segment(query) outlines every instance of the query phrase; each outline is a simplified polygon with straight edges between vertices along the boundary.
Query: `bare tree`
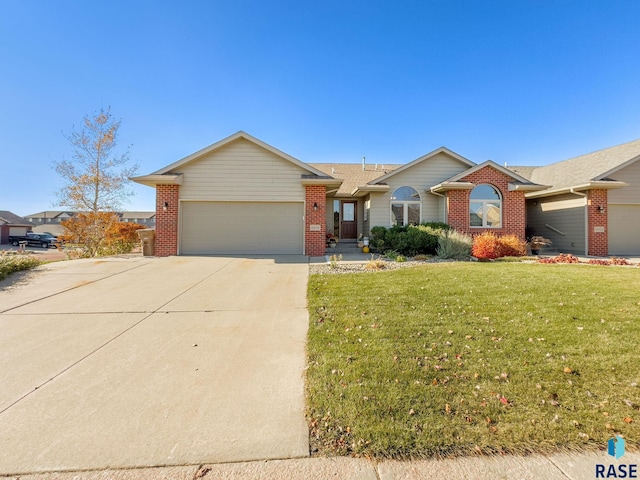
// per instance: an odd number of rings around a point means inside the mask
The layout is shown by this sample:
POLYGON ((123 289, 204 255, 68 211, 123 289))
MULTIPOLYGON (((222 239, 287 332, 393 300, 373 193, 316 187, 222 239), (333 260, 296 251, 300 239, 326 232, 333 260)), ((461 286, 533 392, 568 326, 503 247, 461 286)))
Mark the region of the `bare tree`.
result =
POLYGON ((116 211, 133 192, 128 186, 130 177, 136 174, 138 166, 126 167, 129 160, 129 149, 117 156, 113 151, 117 143, 117 136, 121 121, 113 119, 110 108, 102 109, 92 117, 86 115, 83 120, 83 128, 79 131, 75 131, 66 137, 73 147, 72 159, 56 162, 55 170, 64 179, 65 184, 57 193, 59 205, 75 210, 93 212, 116 211))

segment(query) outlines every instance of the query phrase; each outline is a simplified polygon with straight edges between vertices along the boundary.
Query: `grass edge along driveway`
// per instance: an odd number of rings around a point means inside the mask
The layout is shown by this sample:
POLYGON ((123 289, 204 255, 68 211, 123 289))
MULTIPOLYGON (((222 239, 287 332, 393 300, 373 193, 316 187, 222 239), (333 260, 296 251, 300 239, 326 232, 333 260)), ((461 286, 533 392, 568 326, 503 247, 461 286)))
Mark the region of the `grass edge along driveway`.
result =
POLYGON ((625 437, 629 448, 637 447, 640 436, 640 369, 637 352, 640 345, 640 269, 631 267, 460 262, 435 264, 386 272, 337 275, 311 275, 308 287, 310 319, 306 392, 312 451, 322 455, 362 455, 385 458, 414 458, 489 453, 523 453, 602 448, 615 433, 625 437))

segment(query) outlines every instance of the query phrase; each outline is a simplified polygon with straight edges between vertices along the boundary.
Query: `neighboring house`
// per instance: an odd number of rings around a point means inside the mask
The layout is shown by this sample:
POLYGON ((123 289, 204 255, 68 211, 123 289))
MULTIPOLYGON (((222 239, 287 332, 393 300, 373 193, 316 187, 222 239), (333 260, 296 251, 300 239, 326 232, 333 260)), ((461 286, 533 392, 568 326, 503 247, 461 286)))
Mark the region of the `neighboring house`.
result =
POLYGON ((44 211, 25 216, 34 225, 33 231, 37 233, 49 233, 55 236, 62 235, 64 230, 61 224, 61 222, 70 218, 75 214, 75 212, 69 211, 44 211))
POLYGON ((9 240, 9 236, 24 236, 27 232, 32 230, 33 226, 29 221, 9 211, 0 211, 0 244, 6 244, 9 240))
POLYGON ((547 184, 549 188, 527 194, 527 223, 534 233, 552 239, 554 248, 560 251, 580 254, 603 255, 640 255, 640 139, 553 164, 540 167, 510 167, 516 172, 533 182, 547 184))
POLYGON ((35 225, 60 225, 62 221, 66 220, 72 217, 76 213, 71 211, 44 211, 25 216, 26 219, 35 225))
POLYGON ((146 226, 148 228, 155 228, 155 220, 156 212, 150 212, 146 211, 144 212, 120 212, 119 214, 121 222, 135 223, 146 226))
MULTIPOLYGON (((49 232, 55 235, 59 235, 63 233, 62 222, 71 218, 79 212, 73 211, 44 211, 25 216, 25 218, 35 225, 34 231, 39 232, 49 232)), ((122 222, 127 222, 138 223, 149 228, 155 228, 155 211, 139 211, 137 212, 116 212, 122 222)))
MULTIPOLYGON (((403 225, 432 221, 446 222, 458 230, 472 234, 488 231, 524 237, 529 220, 536 234, 547 236, 569 228, 535 212, 542 198, 570 195, 583 199, 582 213, 585 224, 582 240, 575 238, 576 254, 607 255, 609 228, 618 234, 623 225, 613 219, 607 224, 608 211, 625 215, 634 200, 636 208, 640 208, 638 196, 640 171, 640 140, 620 150, 615 160, 598 160, 604 168, 589 176, 589 182, 565 187, 564 169, 556 166, 507 169, 489 160, 478 165, 443 146, 409 163, 401 165, 333 164, 307 164, 241 131, 222 140, 151 174, 133 178, 136 182, 156 188, 156 255, 196 254, 289 254, 324 255, 326 233, 337 234, 342 240, 354 240, 360 235, 367 236, 373 226, 403 225), (628 195, 606 197, 610 188, 630 189, 628 195), (607 199, 616 201, 622 208, 607 204, 607 199)), ((636 221, 634 240, 629 247, 640 255, 637 239, 639 226, 636 221)))

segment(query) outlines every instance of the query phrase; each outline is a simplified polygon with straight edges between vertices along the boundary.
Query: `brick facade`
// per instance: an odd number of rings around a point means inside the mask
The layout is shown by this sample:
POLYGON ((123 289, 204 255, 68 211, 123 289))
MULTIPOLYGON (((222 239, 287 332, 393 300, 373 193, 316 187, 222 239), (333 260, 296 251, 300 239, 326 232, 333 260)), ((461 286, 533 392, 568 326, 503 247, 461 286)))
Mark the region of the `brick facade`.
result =
POLYGON ((588 190, 587 195, 588 241, 588 255, 593 256, 608 256, 608 202, 607 190, 588 190), (599 211, 602 206, 603 212, 599 211))
POLYGON ((312 185, 306 185, 305 190, 305 250, 304 254, 310 256, 321 256, 325 254, 326 240, 326 186, 312 185), (311 231, 311 225, 320 226, 319 230, 311 231), (317 210, 313 208, 315 203, 317 206, 317 210))
POLYGON ((156 220, 155 243, 155 255, 163 257, 177 254, 178 246, 178 221, 179 199, 179 185, 156 185, 156 220), (165 210, 165 202, 167 206, 165 210))
POLYGON ((451 190, 447 192, 448 218, 446 222, 458 231, 473 235, 488 231, 493 232, 497 235, 505 235, 512 234, 524 239, 526 223, 526 205, 523 191, 509 191, 508 185, 512 178, 489 165, 458 180, 461 182, 469 182, 475 184, 489 184, 498 189, 502 198, 502 228, 479 228, 470 226, 470 220, 469 207, 471 190, 451 190))

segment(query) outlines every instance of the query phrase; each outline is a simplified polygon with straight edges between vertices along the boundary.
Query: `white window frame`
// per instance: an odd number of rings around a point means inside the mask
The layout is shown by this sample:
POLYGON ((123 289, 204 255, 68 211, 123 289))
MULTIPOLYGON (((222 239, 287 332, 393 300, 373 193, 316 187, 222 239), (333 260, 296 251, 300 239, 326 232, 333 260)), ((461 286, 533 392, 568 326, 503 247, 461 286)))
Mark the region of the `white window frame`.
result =
POLYGON ((390 197, 389 211, 390 217, 390 226, 395 225, 394 221, 394 217, 392 208, 393 204, 402 204, 403 208, 403 226, 409 225, 408 220, 409 215, 408 214, 409 205, 419 205, 419 219, 418 224, 420 224, 422 220, 422 197, 417 189, 408 185, 403 185, 394 189, 394 190, 390 197), (415 191, 418 196, 420 200, 398 200, 394 199, 394 193, 401 188, 410 188, 415 191))
POLYGON ((501 191, 496 187, 488 183, 483 183, 475 186, 471 191, 469 201, 469 224, 470 228, 497 229, 503 228, 503 199, 501 191), (497 199, 472 199, 471 197, 472 191, 481 186, 489 186, 495 191, 499 198, 497 199), (471 225, 471 216, 472 210, 470 205, 475 204, 482 203, 482 225, 471 225), (499 225, 489 225, 487 224, 489 206, 495 207, 496 203, 499 209, 500 221, 499 225))

